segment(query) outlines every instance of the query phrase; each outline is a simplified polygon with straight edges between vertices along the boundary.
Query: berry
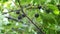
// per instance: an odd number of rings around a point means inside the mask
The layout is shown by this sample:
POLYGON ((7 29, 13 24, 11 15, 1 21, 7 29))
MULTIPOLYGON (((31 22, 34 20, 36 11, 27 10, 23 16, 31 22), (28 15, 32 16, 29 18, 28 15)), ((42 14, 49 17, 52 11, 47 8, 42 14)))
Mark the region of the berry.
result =
POLYGON ((60 11, 60 5, 57 5, 57 6, 60 11))
POLYGON ((25 17, 27 15, 23 14, 22 13, 22 17, 25 17))
POLYGON ((38 18, 39 16, 39 14, 35 14, 35 17, 38 18))
POLYGON ((18 16, 18 20, 23 18, 22 17, 22 16, 18 16))
POLYGON ((43 6, 38 6, 38 9, 41 9, 42 7, 43 6))
POLYGON ((16 14, 20 14, 20 10, 16 10, 16 14))
POLYGON ((52 9, 48 9, 47 8, 46 13, 48 13, 52 12, 52 9))

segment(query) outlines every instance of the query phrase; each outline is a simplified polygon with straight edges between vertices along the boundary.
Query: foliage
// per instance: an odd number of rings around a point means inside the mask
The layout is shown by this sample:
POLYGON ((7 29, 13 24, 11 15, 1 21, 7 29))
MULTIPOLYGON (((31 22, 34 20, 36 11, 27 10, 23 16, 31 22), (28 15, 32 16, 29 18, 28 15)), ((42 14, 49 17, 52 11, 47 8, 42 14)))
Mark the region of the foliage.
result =
POLYGON ((0 0, 0 34, 43 34, 41 33, 48 34, 60 34, 60 0, 0 0), (41 30, 39 30, 40 27, 41 30), (42 32, 39 31, 43 30, 42 31, 42 32))

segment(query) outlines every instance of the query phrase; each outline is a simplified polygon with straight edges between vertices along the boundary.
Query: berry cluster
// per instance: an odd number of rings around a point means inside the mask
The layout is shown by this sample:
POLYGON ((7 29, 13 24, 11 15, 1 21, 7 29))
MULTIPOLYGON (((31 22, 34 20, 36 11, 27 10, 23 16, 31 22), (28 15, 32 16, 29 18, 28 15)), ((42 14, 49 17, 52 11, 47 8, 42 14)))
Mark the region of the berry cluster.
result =
POLYGON ((19 20, 26 16, 27 15, 23 14, 18 16, 18 20, 19 20))

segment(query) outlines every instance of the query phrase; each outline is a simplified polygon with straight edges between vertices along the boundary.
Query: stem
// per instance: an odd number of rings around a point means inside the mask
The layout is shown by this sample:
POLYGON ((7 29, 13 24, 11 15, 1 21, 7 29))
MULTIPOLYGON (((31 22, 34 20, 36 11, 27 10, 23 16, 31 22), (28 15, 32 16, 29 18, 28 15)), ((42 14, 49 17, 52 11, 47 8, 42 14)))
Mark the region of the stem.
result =
POLYGON ((23 10, 23 7, 21 5, 19 0, 18 0, 19 6, 21 9, 22 13, 26 15, 26 16, 36 28, 37 28, 40 33, 45 34, 41 29, 42 28, 40 28, 28 17, 23 10))

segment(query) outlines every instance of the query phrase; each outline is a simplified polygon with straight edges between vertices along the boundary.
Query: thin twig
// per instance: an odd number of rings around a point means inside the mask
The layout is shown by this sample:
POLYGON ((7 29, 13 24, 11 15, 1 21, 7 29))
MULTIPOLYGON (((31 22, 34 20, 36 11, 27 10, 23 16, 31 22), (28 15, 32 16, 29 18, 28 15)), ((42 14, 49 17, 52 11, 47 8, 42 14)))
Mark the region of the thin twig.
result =
POLYGON ((23 10, 23 7, 21 5, 19 0, 18 1, 19 5, 23 14, 25 14, 26 16, 31 22, 38 30, 40 33, 45 34, 42 30, 42 29, 37 26, 31 19, 27 16, 23 10))

